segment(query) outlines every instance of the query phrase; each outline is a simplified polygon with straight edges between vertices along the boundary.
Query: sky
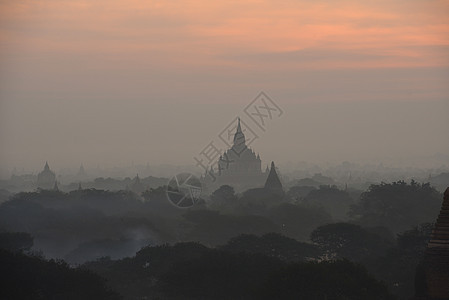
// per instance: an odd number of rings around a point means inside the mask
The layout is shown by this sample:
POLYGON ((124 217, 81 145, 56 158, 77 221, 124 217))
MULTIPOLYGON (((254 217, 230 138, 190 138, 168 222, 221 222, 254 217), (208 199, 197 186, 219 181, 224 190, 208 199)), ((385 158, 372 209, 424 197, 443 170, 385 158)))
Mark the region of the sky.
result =
POLYGON ((449 1, 422 0, 370 1, 338 0, 298 1, 219 1, 55 0, 0 0, 0 168, 3 173, 14 168, 38 171, 46 161, 56 168, 72 166, 108 166, 135 163, 194 164, 193 158, 237 116, 244 116, 243 109, 263 90, 285 113, 270 121, 266 130, 258 132, 260 138, 251 146, 259 152, 264 162, 313 161, 399 161, 403 158, 426 157, 438 153, 449 154, 449 1))

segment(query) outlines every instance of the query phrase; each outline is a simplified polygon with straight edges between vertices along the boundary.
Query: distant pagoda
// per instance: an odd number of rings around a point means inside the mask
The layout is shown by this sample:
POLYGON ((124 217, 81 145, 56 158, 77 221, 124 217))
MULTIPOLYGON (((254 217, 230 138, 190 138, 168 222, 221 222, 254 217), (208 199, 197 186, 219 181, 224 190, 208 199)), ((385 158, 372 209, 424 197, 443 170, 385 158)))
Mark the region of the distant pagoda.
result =
POLYGON ((425 294, 425 299, 449 299, 449 188, 447 188, 445 192, 442 207, 436 223, 432 232, 430 240, 427 246, 423 263, 425 294))
POLYGON ((79 168, 79 170, 77 174, 76 175, 76 179, 81 181, 87 179, 87 175, 84 167, 82 163, 79 168))
POLYGON ((218 175, 223 177, 230 176, 260 175, 263 174, 261 170, 261 161, 260 156, 255 154, 255 152, 246 145, 246 139, 241 127, 240 119, 239 117, 236 131, 234 135, 233 146, 221 155, 218 164, 218 175))
POLYGON ((271 168, 266 181, 265 184, 264 188, 271 191, 275 193, 283 193, 283 189, 282 184, 277 174, 274 162, 271 163, 271 168))
POLYGON ((146 190, 144 186, 141 182, 139 175, 137 174, 133 181, 133 182, 130 189, 132 191, 139 195, 146 190))
POLYGON ((48 164, 48 162, 47 161, 44 167, 44 170, 38 174, 37 183, 38 188, 45 189, 52 189, 52 187, 54 187, 56 180, 56 176, 54 172, 50 170, 50 168, 48 164))
POLYGON ((241 126, 240 118, 239 117, 232 147, 226 150, 219 158, 216 170, 212 166, 206 173, 202 179, 203 189, 209 192, 211 192, 222 185, 229 185, 233 187, 238 191, 243 191, 252 188, 263 186, 268 174, 268 166, 266 172, 262 171, 261 160, 260 155, 255 153, 246 143, 244 131, 241 126), (214 177, 214 181, 210 179, 214 177))

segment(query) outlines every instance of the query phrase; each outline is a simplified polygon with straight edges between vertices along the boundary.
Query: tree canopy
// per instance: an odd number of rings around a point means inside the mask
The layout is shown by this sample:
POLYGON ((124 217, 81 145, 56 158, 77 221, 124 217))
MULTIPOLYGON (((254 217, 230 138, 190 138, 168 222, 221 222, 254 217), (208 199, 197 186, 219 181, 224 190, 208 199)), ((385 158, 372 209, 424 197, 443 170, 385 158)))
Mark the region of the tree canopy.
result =
POLYGON ((369 189, 361 195, 359 203, 352 206, 350 213, 353 218, 360 224, 367 226, 385 226, 394 232, 400 232, 418 224, 428 222, 433 222, 436 218, 440 209, 442 196, 438 191, 427 183, 421 184, 413 181, 409 184, 403 181, 377 184, 371 185, 369 189))
POLYGON ((320 226, 311 233, 311 238, 312 242, 322 249, 327 258, 333 259, 338 258, 344 258, 359 261, 368 256, 379 256, 385 253, 388 248, 392 246, 389 242, 378 235, 367 230, 357 225, 346 223, 337 223, 320 226))

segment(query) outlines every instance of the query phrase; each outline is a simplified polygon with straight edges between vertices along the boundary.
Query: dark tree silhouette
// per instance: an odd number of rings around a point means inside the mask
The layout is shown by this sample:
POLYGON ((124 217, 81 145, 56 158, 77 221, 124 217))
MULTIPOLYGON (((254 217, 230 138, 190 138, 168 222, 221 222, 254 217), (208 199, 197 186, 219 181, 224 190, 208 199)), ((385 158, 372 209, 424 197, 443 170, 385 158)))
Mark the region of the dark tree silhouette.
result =
POLYGON ((335 186, 325 186, 321 185, 319 189, 311 190, 304 198, 302 202, 309 205, 315 205, 323 208, 329 213, 330 213, 334 220, 339 221, 347 220, 348 218, 347 214, 348 214, 350 207, 353 203, 353 201, 349 194, 345 191, 339 189, 335 186))
POLYGON ((25 251, 29 251, 33 245, 33 238, 30 234, 22 232, 0 232, 0 249, 2 249, 14 252, 17 251, 21 252, 25 251))
POLYGON ((238 216, 222 214, 216 211, 204 210, 193 210, 186 213, 183 217, 188 221, 185 226, 192 226, 185 236, 185 240, 201 242, 209 246, 224 244, 231 238, 241 234, 262 234, 270 232, 279 232, 279 227, 274 224, 270 219, 262 216, 238 216))
POLYGON ((319 257, 320 253, 319 249, 315 246, 311 244, 296 241, 296 240, 283 236, 277 233, 270 233, 259 236, 244 234, 230 239, 228 243, 220 247, 219 249, 234 253, 238 253, 242 252, 262 254, 271 257, 275 257, 287 261, 302 261, 319 257))
POLYGON ((304 205, 296 205, 294 204, 285 203, 272 207, 269 213, 270 219, 278 225, 281 229, 281 233, 286 236, 300 240, 308 240, 310 233, 318 226, 331 222, 331 217, 324 209, 316 207, 312 207, 304 205))
POLYGON ((392 246, 388 241, 377 235, 357 225, 346 223, 337 223, 320 226, 311 233, 311 239, 317 246, 321 248, 327 258, 335 259, 336 258, 345 258, 355 261, 359 261, 368 256, 378 256, 383 255, 388 248, 392 246))
POLYGON ((74 269, 70 268, 67 264, 62 261, 56 261, 52 260, 48 261, 38 257, 28 256, 18 252, 13 253, 4 250, 0 250, 0 265, 2 269, 0 273, 0 299, 112 299, 121 299, 120 295, 106 287, 105 281, 102 278, 88 270, 74 269))
POLYGON ((284 267, 279 271, 272 273, 268 281, 261 285, 257 299, 304 299, 319 300, 323 299, 332 300, 354 300, 365 299, 369 300, 390 299, 396 299, 390 295, 386 286, 369 275, 364 267, 352 263, 346 260, 342 261, 315 263, 291 264, 284 267))
POLYGON ((352 206, 350 214, 359 223, 365 226, 371 227, 376 226, 385 226, 394 232, 400 232, 418 224, 426 222, 433 222, 436 218, 440 209, 442 195, 427 183, 422 184, 412 181, 409 185, 403 181, 398 181, 390 184, 384 183, 377 185, 371 185, 368 191, 363 193, 358 204, 352 206))
POLYGON ((207 205, 212 209, 216 209, 222 211, 228 211, 232 212, 238 204, 238 198, 235 192, 234 188, 228 185, 222 185, 210 195, 210 201, 207 205))
POLYGON ((269 234, 260 238, 267 242, 253 244, 254 236, 242 236, 233 240, 228 246, 220 249, 211 249, 196 243, 182 243, 171 246, 167 245, 154 247, 147 247, 138 252, 135 257, 116 261, 105 259, 83 265, 83 267, 97 272, 108 279, 108 283, 130 299, 304 299, 381 299, 392 299, 385 286, 371 277, 363 267, 346 261, 315 263, 304 262, 294 263, 269 255, 264 255, 259 252, 269 252, 268 247, 279 247, 278 253, 287 253, 286 258, 295 251, 293 245, 294 241, 277 235, 269 234), (242 246, 249 241, 252 246, 261 245, 266 248, 244 251, 240 251, 242 246))
POLYGON ((304 199, 303 198, 307 196, 311 191, 316 190, 316 188, 312 186, 292 186, 288 191, 286 195, 289 200, 293 202, 300 202, 304 199))
POLYGON ((431 233, 433 229, 434 225, 433 223, 424 223, 416 226, 412 229, 398 234, 397 240, 398 242, 398 247, 406 251, 415 253, 418 255, 423 254, 425 250, 430 239, 431 233))
POLYGON ((213 192, 210 197, 211 201, 216 202, 224 202, 235 201, 237 198, 234 188, 228 185, 222 185, 222 186, 213 192))
POLYGON ((372 257, 365 260, 364 263, 372 274, 387 283, 391 291, 402 299, 410 299, 414 294, 414 285, 420 292, 424 289, 422 277, 422 270, 419 265, 423 257, 431 233, 432 227, 432 223, 425 223, 414 227, 397 235, 397 246, 389 249, 385 255, 380 257, 372 257))

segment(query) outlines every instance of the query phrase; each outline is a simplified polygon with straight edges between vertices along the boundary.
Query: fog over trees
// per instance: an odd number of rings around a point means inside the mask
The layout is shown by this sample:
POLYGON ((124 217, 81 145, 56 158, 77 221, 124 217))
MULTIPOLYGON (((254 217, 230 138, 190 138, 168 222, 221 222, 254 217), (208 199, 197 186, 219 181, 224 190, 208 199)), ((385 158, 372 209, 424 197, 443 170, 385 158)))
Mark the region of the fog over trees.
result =
MULTIPOLYGON (((304 295, 307 299, 318 299, 325 296, 329 299, 406 299, 414 295, 415 270, 419 264, 441 205, 442 194, 429 184, 414 181, 373 184, 365 191, 338 188, 334 185, 303 186, 311 180, 300 180, 283 194, 269 194, 258 188, 238 193, 230 186, 224 184, 191 208, 180 209, 172 205, 167 199, 166 187, 149 188, 139 194, 129 190, 111 191, 79 188, 69 192, 54 190, 41 190, 13 194, 0 205, 0 242, 3 260, 12 262, 4 265, 12 277, 8 279, 30 276, 14 271, 18 265, 51 275, 47 282, 53 286, 74 271, 81 281, 90 281, 85 292, 71 285, 60 290, 46 290, 47 295, 70 295, 75 299, 84 293, 97 293, 99 298, 123 297, 127 299, 139 299, 143 297, 178 299, 227 299, 237 297, 252 299, 271 299, 276 295, 283 299, 304 295), (55 267, 61 275, 52 274, 55 267)), ((22 294, 34 294, 42 283, 31 279, 32 283, 22 294)), ((14 292, 15 286, 10 284, 3 292, 6 296, 14 292)))
POLYGON ((240 1, 18 0, 0 0, 0 300, 260 300, 449 300, 449 0, 240 1))
POLYGON ((340 165, 321 168, 309 164, 286 173, 273 162, 263 171, 260 155, 248 146, 251 132, 237 117, 231 147, 222 154, 217 151, 218 163, 198 175, 185 171, 168 178, 152 176, 149 164, 142 170, 149 176, 93 177, 82 164, 75 175, 58 175, 47 162, 38 174, 13 175, 8 179, 0 181, 0 258, 4 263, 4 288, 0 289, 0 296, 7 298, 92 299, 357 299, 409 299, 416 295, 426 295, 433 275, 428 269, 428 242, 445 245, 445 233, 431 232, 436 220, 445 231, 446 205, 441 203, 448 173, 441 169, 424 170, 420 169, 398 170, 380 166, 367 168, 346 162, 340 165), (402 179, 389 181, 378 180, 383 177, 402 179), (22 278, 27 288, 19 289, 22 278))

